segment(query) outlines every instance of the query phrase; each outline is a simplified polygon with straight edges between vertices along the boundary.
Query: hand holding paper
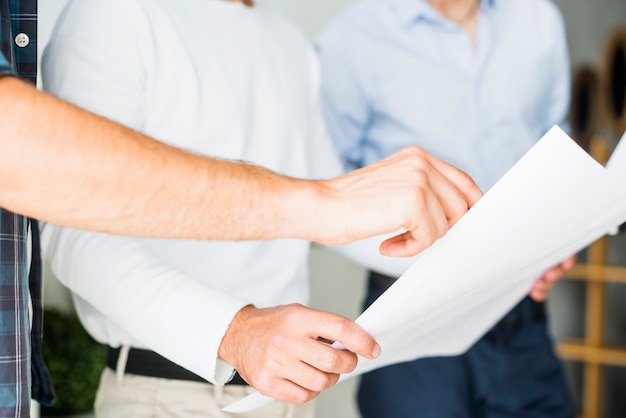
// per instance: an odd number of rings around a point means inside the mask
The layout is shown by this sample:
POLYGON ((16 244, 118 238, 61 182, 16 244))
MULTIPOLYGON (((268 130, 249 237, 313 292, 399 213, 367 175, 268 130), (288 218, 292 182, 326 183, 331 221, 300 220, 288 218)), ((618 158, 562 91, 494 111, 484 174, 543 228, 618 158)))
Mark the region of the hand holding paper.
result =
MULTIPOLYGON (((351 202, 353 218, 350 223, 369 231, 367 234, 353 230, 351 235, 366 236, 388 232, 400 227, 406 232, 385 240, 380 247, 381 254, 399 257, 412 256, 430 245, 437 239, 447 232, 450 225, 457 221, 482 194, 479 188, 467 174, 433 156, 417 146, 409 146, 397 153, 380 161, 326 182, 328 193, 337 197, 336 201, 351 202), (379 224, 382 218, 388 225, 379 224), (378 197, 373 204, 372 196, 378 197)), ((346 225, 343 217, 333 213, 329 218, 333 221, 327 226, 326 230, 344 229, 346 225)), ((340 212, 346 212, 346 205, 337 207, 340 212)), ((353 237, 349 237, 342 242, 351 242, 353 237)))
POLYGON ((237 369, 240 375, 253 386, 277 399, 295 403, 302 403, 314 398, 323 390, 335 384, 341 374, 352 372, 357 364, 357 355, 372 359, 379 355, 380 349, 375 340, 351 320, 334 314, 315 310, 296 304, 260 309, 250 306, 244 307, 234 318, 220 346, 219 356, 237 369), (320 341, 320 338, 326 341, 339 341, 349 350, 338 350, 320 341))
MULTIPOLYGON (((423 252, 413 265, 355 321, 377 339, 382 349, 381 355, 374 360, 360 359, 355 370, 340 379, 345 379, 386 365, 423 357, 460 354, 466 350, 531 290, 534 281, 546 271, 579 251, 626 219, 626 182, 596 162, 556 126, 551 130, 495 185, 476 204, 448 233, 423 252)), ((268 401, 257 394, 230 405, 226 410, 235 412, 253 409, 268 401)))

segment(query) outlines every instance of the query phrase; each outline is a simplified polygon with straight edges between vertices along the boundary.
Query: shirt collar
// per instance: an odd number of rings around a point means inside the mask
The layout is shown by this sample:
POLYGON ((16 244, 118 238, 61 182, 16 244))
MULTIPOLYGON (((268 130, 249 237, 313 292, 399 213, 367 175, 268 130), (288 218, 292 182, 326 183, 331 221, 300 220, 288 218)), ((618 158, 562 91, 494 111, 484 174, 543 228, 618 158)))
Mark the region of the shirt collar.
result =
MULTIPOLYGON (((403 26, 408 26, 422 19, 433 21, 440 21, 443 17, 430 4, 427 0, 385 0, 389 2, 396 16, 403 26)), ((486 7, 493 7, 496 0, 481 0, 481 8, 486 7)))

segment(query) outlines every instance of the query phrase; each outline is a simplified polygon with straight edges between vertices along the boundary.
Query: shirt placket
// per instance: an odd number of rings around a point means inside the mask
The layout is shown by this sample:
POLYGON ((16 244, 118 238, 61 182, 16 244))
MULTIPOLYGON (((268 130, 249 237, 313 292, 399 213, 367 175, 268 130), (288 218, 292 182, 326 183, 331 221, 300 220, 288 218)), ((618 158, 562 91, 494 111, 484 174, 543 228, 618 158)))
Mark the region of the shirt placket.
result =
MULTIPOLYGON (((27 251, 28 219, 0 208, 0 260, 1 266, 0 277, 2 292, 2 300, 0 321, 2 322, 2 348, 8 350, 0 360, 0 389, 2 402, 0 406, 0 416, 30 417, 30 396, 48 406, 54 401, 54 395, 50 375, 44 364, 41 348, 42 332, 42 299, 41 264, 38 226, 36 220, 30 220, 32 240, 31 265, 28 270, 26 255, 27 251), (32 306, 32 327, 29 319, 29 295, 32 306)), ((37 74, 37 0, 0 0, 0 30, 2 52, 19 77, 36 85, 37 74)))
POLYGON ((29 0, 15 0, 11 1, 10 16, 12 35, 10 39, 15 59, 14 64, 18 75, 22 80, 26 80, 35 85, 37 77, 37 1, 29 0))

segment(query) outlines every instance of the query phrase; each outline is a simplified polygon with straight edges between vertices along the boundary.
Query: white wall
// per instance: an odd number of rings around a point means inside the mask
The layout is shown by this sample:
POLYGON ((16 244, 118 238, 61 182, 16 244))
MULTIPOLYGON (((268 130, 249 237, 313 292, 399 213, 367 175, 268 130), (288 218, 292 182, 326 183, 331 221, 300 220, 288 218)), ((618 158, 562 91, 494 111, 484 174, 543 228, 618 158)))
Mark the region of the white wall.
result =
POLYGON ((554 0, 563 13, 567 26, 567 33, 570 46, 572 65, 577 66, 583 62, 597 63, 607 35, 611 29, 619 25, 626 25, 626 1, 622 0, 554 0))
POLYGON ((354 3, 355 0, 338 0, 334 1, 328 0, 255 0, 259 6, 271 8, 283 14, 296 23, 312 39, 317 35, 319 31, 329 20, 334 15, 349 4, 354 3))
MULTIPOLYGON (((604 40, 609 31, 618 24, 626 25, 626 0, 555 0, 565 16, 572 61, 574 67, 583 62, 597 63, 604 40)), ((312 305, 348 316, 352 318, 357 317, 364 290, 364 270, 341 257, 323 250, 316 250, 312 254, 310 263, 312 271, 312 305)), ((259 0, 259 4, 263 7, 273 8, 296 22, 312 40, 329 18, 341 9, 352 3, 355 0, 259 0)), ((551 308, 554 332, 557 336, 564 335, 577 327, 581 319, 574 302, 580 297, 571 287, 559 285, 551 298, 551 308)), ((354 381, 348 381, 322 394, 318 403, 318 418, 353 418, 357 416, 354 404, 354 381)), ((40 0, 40 49, 45 46, 55 19, 66 0, 40 0)), ((48 304, 66 306, 69 300, 66 293, 60 291, 51 275, 47 274, 45 298, 48 304)))

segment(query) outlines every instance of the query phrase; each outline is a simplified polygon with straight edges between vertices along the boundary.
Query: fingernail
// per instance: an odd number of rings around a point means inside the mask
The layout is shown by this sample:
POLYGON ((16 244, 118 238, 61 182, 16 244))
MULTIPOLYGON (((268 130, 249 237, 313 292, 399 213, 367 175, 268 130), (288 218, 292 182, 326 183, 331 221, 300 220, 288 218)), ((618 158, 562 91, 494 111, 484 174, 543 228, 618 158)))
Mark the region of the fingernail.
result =
POLYGON ((377 344, 376 344, 371 354, 373 358, 377 358, 380 355, 381 351, 381 347, 377 344))

